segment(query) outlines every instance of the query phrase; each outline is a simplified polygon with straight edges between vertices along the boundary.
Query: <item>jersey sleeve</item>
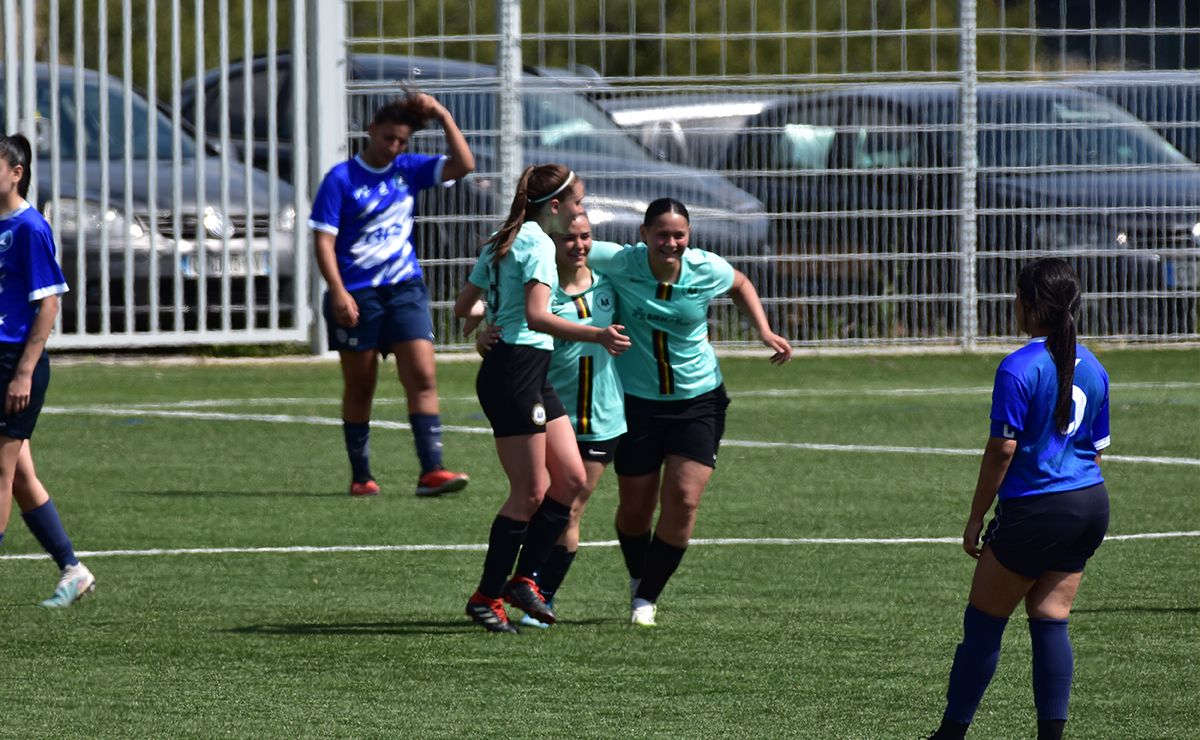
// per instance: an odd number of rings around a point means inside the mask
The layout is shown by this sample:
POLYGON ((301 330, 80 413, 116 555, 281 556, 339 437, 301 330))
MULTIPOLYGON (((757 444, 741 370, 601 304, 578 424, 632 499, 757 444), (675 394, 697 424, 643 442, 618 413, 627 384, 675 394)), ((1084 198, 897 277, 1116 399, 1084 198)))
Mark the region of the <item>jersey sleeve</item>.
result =
POLYGON ((407 184, 414 194, 422 190, 442 184, 442 171, 447 157, 443 155, 400 154, 395 161, 396 165, 407 184))
MULTIPOLYGON (((526 284, 531 281, 536 281, 550 286, 557 285, 557 269, 553 257, 553 250, 532 249, 523 251, 520 259, 521 279, 522 285, 526 284)), ((548 242, 549 237, 545 237, 548 242)))
POLYGON ((340 215, 344 190, 343 181, 337 169, 330 171, 322 181, 314 198, 308 224, 311 229, 337 236, 340 225, 340 215))
POLYGON ((729 292, 732 287, 734 279, 735 271, 731 264, 721 256, 709 253, 710 262, 713 276, 715 281, 714 291, 716 295, 723 295, 729 292))
POLYGON ((1002 367, 997 372, 994 385, 991 412, 991 436, 1010 439, 1015 438, 1017 432, 1023 430, 1030 403, 1030 393, 1022 379, 1002 367))
POLYGON ((34 229, 29 240, 28 264, 29 276, 29 291, 28 298, 30 302, 37 301, 51 295, 58 295, 67 292, 69 288, 60 267, 55 259, 54 247, 51 234, 46 229, 34 229))
POLYGON ((1105 382, 1104 398, 1091 425, 1091 434, 1094 446, 1098 453, 1108 447, 1111 443, 1109 420, 1109 401, 1108 386, 1105 382))
POLYGON ((588 255, 588 263, 590 267, 606 274, 611 274, 618 271, 616 261, 624 250, 625 246, 611 242, 593 240, 591 249, 588 255))
POLYGON ((485 290, 489 289, 490 283, 490 270, 492 258, 492 254, 490 249, 485 249, 476 262, 468 278, 469 282, 479 288, 485 290))

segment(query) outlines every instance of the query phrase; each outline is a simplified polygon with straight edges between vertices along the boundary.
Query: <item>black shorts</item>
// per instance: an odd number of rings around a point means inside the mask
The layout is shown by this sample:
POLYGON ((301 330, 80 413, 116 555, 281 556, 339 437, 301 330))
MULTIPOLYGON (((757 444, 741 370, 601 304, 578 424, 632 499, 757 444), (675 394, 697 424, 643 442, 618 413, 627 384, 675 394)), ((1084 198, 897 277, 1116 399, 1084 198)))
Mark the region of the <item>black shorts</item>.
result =
POLYGON ((1101 484, 1079 490, 1000 500, 983 537, 983 542, 990 547, 999 562, 1009 570, 1029 578, 1037 578, 1045 571, 1082 572, 1087 561, 1103 541, 1109 523, 1109 499, 1105 485, 1101 484))
MULTIPOLYGON (((48 355, 44 351, 34 367, 29 405, 19 414, 5 414, 0 400, 0 436, 18 439, 30 439, 43 406, 50 378, 50 364, 48 355)), ((0 382, 5 393, 25 349, 25 344, 0 343, 0 382)))
POLYGON ((345 327, 338 324, 332 315, 329 291, 324 294, 323 313, 326 320, 330 348, 339 351, 379 351, 386 357, 395 344, 415 340, 435 341, 429 303, 429 290, 422 279, 414 278, 397 284, 359 289, 351 292, 359 311, 358 323, 353 327, 345 327))
POLYGON ((607 464, 613 461, 620 437, 599 441, 578 441, 578 448, 583 462, 596 462, 607 464))
POLYGON ((500 341, 485 355, 476 379, 477 396, 490 423, 495 437, 517 436, 544 433, 547 422, 566 415, 565 408, 546 378, 551 356, 551 351, 523 345, 510 345, 500 341))
POLYGON ((722 385, 712 391, 687 400, 651 400, 625 395, 625 405, 627 432, 620 439, 616 452, 614 467, 618 475, 636 476, 655 472, 661 467, 666 455, 677 455, 715 468, 720 441, 724 431, 726 410, 730 402, 722 385))

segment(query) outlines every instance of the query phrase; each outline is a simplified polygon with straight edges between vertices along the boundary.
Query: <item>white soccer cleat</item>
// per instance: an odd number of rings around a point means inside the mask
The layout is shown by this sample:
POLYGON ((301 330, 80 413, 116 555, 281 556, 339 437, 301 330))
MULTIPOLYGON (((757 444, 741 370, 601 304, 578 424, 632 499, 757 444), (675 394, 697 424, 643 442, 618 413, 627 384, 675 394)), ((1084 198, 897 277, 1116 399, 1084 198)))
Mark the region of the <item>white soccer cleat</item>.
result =
POLYGON ((630 624, 641 627, 652 627, 656 626, 655 618, 656 614, 656 605, 644 599, 634 598, 632 604, 630 624))
POLYGON ((81 563, 63 568, 61 576, 53 595, 48 599, 42 601, 40 605, 47 608, 61 608, 68 607, 94 590, 95 586, 95 578, 88 568, 81 563))

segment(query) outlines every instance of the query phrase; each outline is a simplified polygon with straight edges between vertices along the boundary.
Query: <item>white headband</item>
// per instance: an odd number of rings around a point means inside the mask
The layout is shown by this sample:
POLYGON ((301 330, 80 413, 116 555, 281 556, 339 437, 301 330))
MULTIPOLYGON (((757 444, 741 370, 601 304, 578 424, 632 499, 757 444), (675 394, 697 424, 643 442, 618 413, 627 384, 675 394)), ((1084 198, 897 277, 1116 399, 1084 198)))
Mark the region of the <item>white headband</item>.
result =
POLYGON ((568 176, 559 187, 549 194, 545 196, 531 200, 530 203, 539 203, 547 201, 560 193, 571 184, 575 177, 574 172, 570 170, 568 176))

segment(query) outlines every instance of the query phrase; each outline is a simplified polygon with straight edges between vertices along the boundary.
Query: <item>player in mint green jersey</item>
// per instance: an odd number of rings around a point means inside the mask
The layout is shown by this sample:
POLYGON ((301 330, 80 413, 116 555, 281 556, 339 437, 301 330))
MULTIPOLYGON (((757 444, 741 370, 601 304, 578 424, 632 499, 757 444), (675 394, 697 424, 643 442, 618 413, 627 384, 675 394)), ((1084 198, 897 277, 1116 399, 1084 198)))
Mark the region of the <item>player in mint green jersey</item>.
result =
POLYGON ((509 482, 509 495, 492 524, 482 578, 466 606, 466 614, 490 632, 516 632, 503 609, 505 600, 542 622, 552 624, 555 620, 534 579, 569 521, 571 506, 587 487, 585 473, 567 412, 547 378, 555 338, 600 344, 609 354, 619 354, 630 345, 617 324, 604 327, 585 326, 554 315, 550 309, 558 284, 554 244, 546 232, 562 230, 583 211, 584 184, 567 167, 551 164, 526 168, 518 184, 510 212, 503 226, 490 238, 455 304, 455 315, 467 320, 466 331, 483 315, 501 331, 499 340, 485 356, 476 380, 477 395, 493 429, 498 456, 509 482), (479 310, 485 294, 487 306, 479 310))
POLYGON ((617 533, 632 583, 631 623, 643 626, 654 626, 657 599, 681 560, 689 542, 701 496, 715 467, 728 401, 715 353, 708 339, 707 314, 712 300, 727 294, 752 323, 765 345, 773 351, 772 364, 788 362, 793 351, 788 341, 772 331, 752 282, 717 254, 690 247, 690 220, 685 205, 666 197, 649 204, 641 229, 642 243, 624 248, 611 243, 595 242, 589 258, 591 266, 608 277, 618 293, 622 319, 633 345, 616 363, 624 389, 627 429, 618 446, 615 461, 620 497, 616 520, 617 533), (650 531, 661 500, 657 527, 650 531))

